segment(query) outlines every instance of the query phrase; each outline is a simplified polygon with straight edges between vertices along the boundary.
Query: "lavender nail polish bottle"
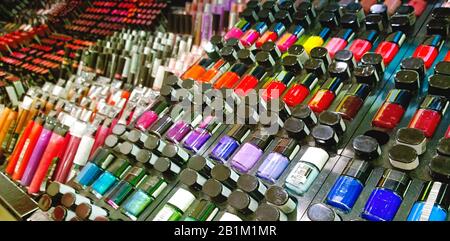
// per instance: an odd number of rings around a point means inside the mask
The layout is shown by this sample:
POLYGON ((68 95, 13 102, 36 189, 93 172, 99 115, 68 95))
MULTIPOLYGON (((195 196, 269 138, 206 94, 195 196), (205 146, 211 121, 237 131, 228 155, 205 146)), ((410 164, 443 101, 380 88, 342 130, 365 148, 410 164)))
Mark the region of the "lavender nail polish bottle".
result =
POLYGON ((231 129, 229 130, 227 134, 222 137, 215 146, 210 155, 211 158, 220 162, 225 163, 229 158, 233 154, 250 132, 249 126, 245 125, 236 125, 231 129))
POLYGON ((202 118, 201 114, 197 113, 193 113, 180 120, 170 127, 166 134, 166 139, 171 142, 177 144, 181 142, 186 135, 190 132, 201 122, 202 118))
POLYGON ((217 130, 221 125, 221 123, 217 121, 215 117, 211 116, 209 116, 205 118, 205 119, 199 126, 199 127, 189 133, 184 142, 183 146, 187 149, 197 153, 211 137, 217 130))
POLYGON ((243 145, 241 147, 237 153, 233 157, 231 160, 231 166, 235 169, 242 173, 246 173, 252 169, 258 161, 262 155, 264 151, 269 145, 273 139, 273 135, 265 135, 258 131, 253 135, 251 140, 243 145))
POLYGON ((267 181, 271 183, 275 183, 287 167, 292 159, 300 148, 296 140, 288 138, 283 138, 278 141, 277 145, 274 149, 273 152, 268 155, 262 164, 258 169, 257 174, 258 177, 267 181))

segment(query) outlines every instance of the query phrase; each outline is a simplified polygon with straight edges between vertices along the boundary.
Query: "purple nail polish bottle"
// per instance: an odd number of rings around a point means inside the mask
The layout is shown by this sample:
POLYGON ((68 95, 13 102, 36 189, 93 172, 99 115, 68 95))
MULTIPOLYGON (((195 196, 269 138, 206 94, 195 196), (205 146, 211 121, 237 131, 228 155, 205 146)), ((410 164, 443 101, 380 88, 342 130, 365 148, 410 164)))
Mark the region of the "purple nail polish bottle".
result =
POLYGON ((177 144, 182 141, 185 136, 190 132, 201 122, 202 118, 201 114, 195 113, 191 114, 190 114, 181 120, 177 122, 167 131, 166 135, 166 139, 171 142, 177 144))
POLYGON ((183 146, 187 149, 197 153, 210 138, 221 125, 221 123, 217 121, 215 117, 211 116, 209 116, 205 118, 205 119, 199 126, 199 127, 189 133, 184 142, 183 146))
POLYGON ((220 162, 225 163, 228 159, 235 151, 246 137, 247 137, 250 132, 249 126, 245 125, 236 125, 228 131, 227 135, 224 135, 218 142, 210 154, 211 158, 220 162))
POLYGON ((298 145, 296 140, 288 138, 283 138, 278 141, 277 145, 274 149, 273 152, 268 155, 262 164, 258 169, 257 176, 271 183, 275 183, 287 167, 290 161, 293 157, 298 151, 300 146, 298 145))
POLYGON ((150 109, 146 111, 140 116, 136 122, 135 127, 138 129, 142 131, 146 131, 151 125, 155 123, 161 113, 168 109, 169 105, 169 103, 164 100, 161 100, 153 105, 150 109))
POLYGON ((251 140, 243 145, 241 147, 237 153, 233 157, 231 160, 231 166, 235 169, 242 173, 246 173, 252 169, 258 161, 262 155, 264 151, 269 145, 273 139, 273 135, 263 135, 260 131, 256 131, 253 136, 251 140))

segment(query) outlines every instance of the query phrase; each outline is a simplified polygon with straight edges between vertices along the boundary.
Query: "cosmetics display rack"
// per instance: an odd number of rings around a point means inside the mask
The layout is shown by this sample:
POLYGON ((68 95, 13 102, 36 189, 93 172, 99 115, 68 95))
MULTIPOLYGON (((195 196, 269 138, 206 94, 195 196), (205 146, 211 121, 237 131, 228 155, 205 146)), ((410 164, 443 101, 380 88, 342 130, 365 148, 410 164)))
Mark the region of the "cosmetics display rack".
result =
MULTIPOLYGON (((446 112, 449 101, 449 82, 448 3, 440 1, 414 1, 402 5, 400 1, 385 1, 385 5, 365 2, 294 2, 287 0, 239 3, 233 6, 243 8, 234 26, 223 32, 214 16, 218 11, 207 8, 201 19, 209 26, 207 31, 197 25, 196 1, 183 11, 170 14, 155 25, 190 36, 141 31, 121 30, 124 26, 146 29, 148 11, 134 13, 138 3, 109 1, 95 1, 65 27, 71 35, 81 36, 85 33, 109 37, 86 45, 77 54, 78 70, 75 75, 61 74, 57 81, 44 77, 39 88, 29 85, 19 113, 6 107, 1 114, 0 125, 9 126, 0 132, 0 147, 8 158, 0 182, 8 191, 18 184, 14 194, 28 201, 18 210, 17 203, 8 206, 20 218, 32 220, 174 220, 219 221, 335 220, 371 220, 375 221, 408 220, 447 220, 450 202, 449 181, 449 117, 446 112), (246 105, 252 90, 262 91, 257 108, 246 105), (246 124, 229 124, 218 120, 222 111, 225 116, 245 120, 246 124), (26 108, 35 111, 29 123, 22 116, 26 108), (269 134, 263 132, 276 122, 282 129, 269 134), (14 123, 17 113, 24 130, 23 136, 14 123), (175 25, 174 21, 193 24, 192 30, 175 25), (35 127, 43 130, 38 139, 31 134, 35 127), (186 113, 178 104, 187 104, 194 109, 186 113), (282 102, 274 110, 272 105, 276 98, 282 102), (214 93, 226 93, 225 99, 216 97, 214 93), (46 108, 30 108, 41 102, 46 108), (202 45, 205 54, 192 46, 202 45), (29 216, 36 208, 36 201, 41 210, 29 216), (91 26, 101 30, 92 33, 91 26), (203 116, 204 110, 214 110, 203 116), (29 193, 34 200, 24 198, 29 193)), ((2 202, 15 202, 11 194, 3 193, 2 202)), ((10 73, 19 74, 11 61, 6 61, 10 73)))

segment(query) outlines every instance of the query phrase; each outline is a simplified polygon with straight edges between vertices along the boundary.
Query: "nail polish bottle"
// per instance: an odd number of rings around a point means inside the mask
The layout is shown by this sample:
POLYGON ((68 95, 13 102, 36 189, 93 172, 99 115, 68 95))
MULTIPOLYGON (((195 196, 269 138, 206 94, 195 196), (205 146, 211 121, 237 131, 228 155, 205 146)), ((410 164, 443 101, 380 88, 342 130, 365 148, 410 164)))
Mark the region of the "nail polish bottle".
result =
POLYGON ((267 204, 268 203, 262 203, 262 204, 258 206, 257 210, 255 212, 255 219, 258 221, 287 221, 288 219, 286 215, 277 208, 275 206, 267 204))
POLYGON ((207 69, 214 64, 214 61, 213 60, 208 58, 204 58, 197 63, 193 65, 187 70, 184 73, 181 77, 182 80, 193 79, 191 80, 196 80, 207 71, 207 69))
POLYGON ((443 96, 449 98, 450 96, 449 92, 450 88, 450 76, 436 74, 431 76, 430 76, 428 80, 428 94, 433 95, 443 96))
POLYGON ((426 150, 427 143, 427 139, 423 131, 413 128, 404 127, 399 129, 396 134, 396 144, 400 144, 403 145, 408 146, 416 150, 417 155, 422 155, 426 150))
POLYGON ((275 183, 286 169, 290 162, 297 153, 299 149, 299 144, 298 146, 297 141, 289 138, 281 138, 278 142, 272 153, 268 155, 259 167, 256 174, 258 177, 263 179, 270 183, 275 183))
POLYGON ((212 116, 208 116, 199 125, 196 129, 190 132, 184 140, 183 145, 186 149, 190 150, 196 153, 199 151, 215 132, 219 129, 222 124, 216 118, 212 116))
POLYGON ((311 129, 317 124, 317 118, 315 113, 310 109, 308 105, 304 104, 301 104, 297 106, 292 110, 291 116, 298 119, 302 120, 310 130, 311 129))
POLYGON ((331 78, 326 81, 321 87, 318 91, 311 99, 308 104, 308 105, 314 112, 319 113, 329 108, 335 98, 339 93, 342 88, 343 84, 342 80, 339 78, 334 77, 336 78, 331 78))
POLYGON ((348 82, 351 78, 351 70, 350 65, 346 62, 338 61, 338 59, 336 55, 344 51, 343 53, 348 52, 345 50, 339 50, 335 56, 334 61, 330 63, 328 67, 328 71, 329 75, 331 78, 335 77, 340 79, 345 82, 348 82))
POLYGON ((176 221, 180 220, 184 212, 186 212, 188 208, 192 205, 195 200, 195 196, 187 190, 180 188, 175 193, 168 201, 163 207, 156 215, 153 219, 153 221, 176 221))
POLYGON ((242 174, 237 181, 237 188, 238 188, 249 194, 252 197, 256 199, 254 200, 260 201, 264 199, 264 196, 267 190, 267 188, 257 177, 247 174, 242 174))
POLYGON ((363 211, 361 217, 367 220, 372 221, 392 221, 394 218, 403 200, 405 194, 409 186, 410 182, 410 178, 405 173, 398 171, 390 169, 386 169, 383 174, 376 187, 372 192, 369 197, 366 203, 363 211))
POLYGON ((250 132, 250 128, 245 125, 236 125, 229 130, 227 134, 222 137, 215 146, 211 152, 210 155, 211 158, 220 162, 225 163, 229 158, 241 144, 243 142, 250 132))
MULTIPOLYGON (((373 86, 375 85, 371 85, 375 82, 373 80, 375 79, 379 82, 379 80, 383 79, 385 70, 385 66, 382 55, 370 52, 366 52, 361 59, 361 62, 362 66, 373 66, 377 72, 376 77, 368 73, 364 74, 365 79, 369 85, 373 86)), ((359 77, 361 76, 361 73, 356 72, 358 78, 359 77)), ((356 67, 355 70, 357 69, 356 67)))
POLYGON ((234 89, 234 92, 240 96, 245 96, 259 84, 264 78, 267 72, 266 71, 264 67, 260 66, 256 66, 249 72, 250 73, 243 76, 243 77, 234 89))
POLYGON ((208 179, 205 183, 202 188, 202 192, 207 195, 210 199, 217 203, 221 204, 226 202, 228 199, 232 191, 226 186, 222 184, 222 183, 215 179, 208 179))
POLYGON ((410 70, 415 71, 418 73, 420 81, 424 79, 425 77, 425 72, 426 74, 424 62, 421 58, 409 57, 407 58, 405 58, 401 61, 400 66, 401 70, 410 70))
POLYGON ((289 48, 290 47, 303 35, 305 31, 303 27, 299 25, 294 25, 289 28, 287 32, 282 35, 276 42, 277 47, 278 47, 281 52, 286 52, 289 48))
POLYGON ((311 59, 321 60, 327 68, 332 63, 332 59, 329 54, 327 49, 324 47, 317 47, 313 49, 312 48, 310 55, 311 55, 311 59))
POLYGON ((352 159, 346 166, 342 174, 336 181, 333 186, 330 190, 326 198, 326 203, 331 206, 335 207, 347 213, 351 211, 359 196, 362 191, 371 172, 372 168, 368 162, 356 159, 352 159))
MULTIPOLYGON (((286 30, 286 25, 282 22, 277 22, 279 23, 274 23, 269 29, 269 30, 264 33, 256 42, 255 44, 256 48, 261 48, 262 45, 267 42, 272 41, 270 42, 275 42, 286 30)), ((277 21, 279 21, 278 18, 277 21)))
POLYGON ((252 27, 252 28, 245 32, 243 36, 240 39, 241 43, 247 48, 251 46, 258 40, 260 36, 266 32, 268 28, 267 24, 264 22, 259 22, 252 27))
POLYGON ((439 52, 442 47, 444 41, 443 41, 441 36, 439 35, 430 35, 432 36, 427 36, 422 43, 422 44, 417 47, 412 56, 415 57, 421 58, 424 60, 425 66, 427 69, 431 67, 437 56, 439 52))
POLYGON ((389 152, 389 160, 392 166, 398 169, 403 170, 409 171, 413 170, 417 168, 419 164, 419 159, 416 150, 412 147, 400 144, 396 144, 390 148, 388 154, 389 152))
POLYGON ((348 49, 352 52, 357 62, 358 61, 359 62, 364 54, 368 52, 372 49, 374 43, 378 37, 378 32, 374 30, 368 30, 355 40, 353 41, 348 49))
POLYGON ((239 80, 246 72, 248 68, 247 66, 241 63, 238 63, 231 67, 231 69, 220 77, 218 79, 213 85, 214 88, 217 89, 225 88, 229 89, 234 87, 235 85, 239 80))
POLYGON ((132 220, 136 220, 142 213, 161 193, 167 186, 167 182, 163 179, 159 177, 155 176, 148 176, 144 178, 138 186, 136 191, 127 198, 121 207, 123 213, 130 217, 132 220))
POLYGON ((318 79, 314 74, 310 73, 304 77, 302 81, 291 86, 284 96, 283 100, 288 106, 293 107, 294 107, 302 103, 313 89, 316 85, 318 81, 318 79))
POLYGON ((228 201, 229 205, 235 209, 239 212, 245 215, 249 215, 254 213, 257 210, 258 206, 258 202, 249 195, 246 193, 240 190, 234 190, 230 195, 228 201))
POLYGON ((136 128, 142 131, 145 131, 153 125, 157 120, 160 114, 161 114, 167 110, 170 104, 166 101, 165 100, 161 100, 153 105, 150 109, 144 112, 137 120, 135 124, 136 128))
POLYGON ((349 42, 351 42, 355 35, 352 29, 341 29, 336 35, 336 36, 329 40, 325 47, 328 51, 332 59, 334 56, 336 52, 345 48, 349 42))
POLYGON ((294 200, 288 193, 284 188, 277 186, 272 186, 266 190, 265 196, 267 203, 276 207, 281 210, 284 214, 289 214, 295 211, 297 206, 296 202, 294 200))
POLYGON ((403 89, 411 91, 412 93, 416 93, 420 88, 420 79, 419 75, 416 71, 412 70, 400 70, 399 72, 398 70, 394 77, 395 87, 397 89, 403 89))
POLYGON ((281 72, 277 74, 273 81, 268 84, 263 91, 262 96, 265 101, 266 101, 279 98, 283 93, 287 87, 295 77, 295 76, 292 72, 288 71, 281 71, 281 72))
POLYGON ((327 110, 319 114, 318 119, 319 124, 324 125, 326 125, 332 127, 334 131, 338 134, 343 134, 346 130, 346 125, 342 118, 338 113, 330 111, 327 110))
POLYGON ((240 19, 239 22, 236 23, 233 28, 230 29, 224 36, 224 40, 226 41, 233 38, 238 39, 251 27, 251 24, 247 21, 243 19, 240 19))
POLYGON ((127 170, 130 166, 129 162, 123 159, 117 159, 106 169, 92 185, 91 187, 91 191, 96 197, 100 198, 112 187, 120 180, 122 176, 127 170))
POLYGON ((382 128, 391 129, 395 128, 400 121, 403 115, 407 108, 412 97, 411 92, 404 90, 394 89, 389 92, 383 104, 377 112, 372 121, 372 125, 378 127, 382 128))
POLYGON ((449 103, 444 97, 438 96, 427 95, 414 115, 409 124, 408 127, 418 129, 423 131, 426 137, 431 138, 433 135, 439 124, 441 119, 444 115, 449 103))
POLYGON ((363 105, 365 100, 368 96, 370 92, 370 87, 365 84, 353 84, 337 107, 335 111, 340 114, 343 118, 351 121, 354 117, 355 118, 358 112, 363 105))
POLYGON ((384 64, 387 65, 392 61, 397 54, 400 48, 403 44, 406 39, 406 35, 402 32, 401 31, 397 31, 388 35, 384 41, 379 44, 375 51, 375 53, 380 54, 383 58, 384 64))
POLYGON ((303 46, 308 54, 310 54, 311 50, 315 48, 316 47, 321 47, 325 42, 328 38, 331 32, 331 29, 326 27, 325 26, 317 36, 311 36, 307 39, 303 45, 303 46))
POLYGON ((215 204, 207 200, 203 199, 194 207, 194 209, 182 220, 185 221, 212 221, 219 211, 215 204))
POLYGON ((284 126, 283 127, 287 133, 289 137, 296 140, 300 142, 301 141, 305 139, 310 133, 310 130, 302 120, 294 117, 290 117, 284 122, 284 126))
POLYGON ((260 158, 265 150, 269 145, 273 139, 273 135, 263 135, 260 131, 256 131, 253 135, 250 141, 242 145, 238 151, 233 157, 230 162, 232 167, 242 173, 247 173, 253 168, 260 158))
POLYGON ((450 168, 449 170, 450 159, 448 156, 440 155, 435 155, 431 160, 429 166, 429 171, 430 175, 433 179, 434 180, 446 183, 450 180, 450 168))
POLYGON ((112 162, 116 159, 115 155, 108 150, 103 148, 99 148, 96 152, 94 156, 91 160, 80 172, 74 181, 84 187, 90 186, 112 162))
POLYGON ((123 179, 118 182, 109 192, 105 194, 105 202, 115 209, 118 209, 125 199, 132 193, 139 182, 144 178, 145 174, 145 170, 140 167, 131 167, 125 174, 123 179))
POLYGON ((176 122, 166 133, 166 139, 171 142, 176 144, 182 141, 185 136, 190 132, 201 122, 202 118, 201 114, 194 113, 190 114, 191 113, 186 113, 186 116, 182 119, 176 122))
POLYGON ((327 152, 320 148, 314 147, 308 147, 308 148, 299 160, 299 161, 290 172, 287 177, 285 183, 286 188, 290 191, 298 195, 302 195, 308 191, 310 187, 317 177, 330 157, 327 152))
POLYGON ((420 195, 419 195, 418 199, 414 204, 407 218, 407 221, 447 221, 448 210, 450 203, 450 192, 448 188, 448 184, 437 182, 430 181, 425 183, 420 195))
POLYGON ((342 221, 341 217, 337 214, 334 210, 322 203, 317 203, 310 206, 307 211, 306 219, 309 221, 323 221, 327 222, 334 221, 342 221))

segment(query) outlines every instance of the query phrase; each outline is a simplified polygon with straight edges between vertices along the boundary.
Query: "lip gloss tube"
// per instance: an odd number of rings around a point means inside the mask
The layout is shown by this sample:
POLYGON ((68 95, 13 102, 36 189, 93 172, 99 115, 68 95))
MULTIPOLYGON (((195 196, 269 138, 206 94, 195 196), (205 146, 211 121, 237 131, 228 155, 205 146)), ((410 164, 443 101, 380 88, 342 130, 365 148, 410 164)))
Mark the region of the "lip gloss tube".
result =
POLYGON ((372 121, 372 125, 378 127, 382 128, 391 129, 395 128, 400 121, 407 108, 412 97, 412 95, 409 91, 397 89, 392 89, 389 93, 385 101, 376 114, 372 121))
POLYGON ((305 31, 303 27, 299 25, 294 25, 290 27, 288 31, 281 36, 276 42, 277 47, 278 47, 281 52, 286 52, 289 48, 290 47, 303 35, 305 31))
POLYGON ((13 108, 8 114, 8 115, 6 119, 3 124, 2 129, 0 129, 0 151, 2 151, 4 145, 3 144, 4 139, 6 142, 7 135, 9 131, 14 131, 10 129, 15 127, 14 126, 17 118, 17 113, 16 108, 13 108))
POLYGON ((138 129, 142 131, 146 131, 152 124, 156 122, 160 114, 164 112, 168 109, 169 105, 169 103, 168 102, 164 100, 160 100, 160 101, 154 104, 149 110, 144 112, 137 120, 135 126, 138 129))
POLYGON ((90 157, 92 157, 97 149, 104 144, 104 142, 110 131, 110 128, 107 123, 103 122, 97 130, 95 134, 94 140, 95 140, 90 153, 90 157))
POLYGON ((408 126, 409 128, 413 128, 421 130, 425 135, 428 139, 432 137, 447 109, 449 103, 447 99, 441 96, 437 96, 427 95, 414 115, 410 122, 408 126))
POLYGON ((351 120, 356 116, 359 110, 363 105, 365 100, 369 94, 370 92, 370 88, 368 85, 364 84, 354 84, 346 94, 336 109, 336 112, 340 114, 344 119, 351 120))
POLYGON ((295 77, 296 76, 292 73, 287 71, 282 71, 276 76, 274 81, 270 82, 265 89, 262 94, 263 99, 267 101, 273 99, 279 98, 283 93, 295 77))
POLYGON ((32 153, 28 160, 23 160, 24 163, 27 163, 25 170, 21 179, 21 183, 23 186, 27 186, 30 184, 38 166, 42 156, 49 142, 56 124, 56 120, 53 118, 48 119, 43 128, 34 147, 30 152, 32 153))
POLYGON ((378 32, 374 30, 369 30, 365 32, 360 37, 353 41, 349 47, 349 50, 354 54, 352 55, 356 58, 354 59, 359 62, 364 54, 368 52, 372 49, 373 45, 373 44, 376 40, 378 36, 378 32))
POLYGON ((334 77, 327 80, 318 91, 311 99, 308 104, 308 105, 314 112, 319 113, 329 108, 335 98, 339 93, 343 86, 343 81, 339 78, 334 77))
POLYGON ((27 125, 29 118, 28 118, 31 113, 30 110, 32 106, 33 99, 27 96, 25 96, 23 101, 22 102, 21 109, 19 112, 17 119, 17 123, 15 126, 14 131, 9 139, 9 140, 4 149, 4 151, 10 153, 15 146, 18 138, 22 131, 27 125))
POLYGON ((233 38, 238 39, 243 35, 244 35, 244 32, 248 30, 250 28, 251 24, 247 21, 243 19, 240 19, 239 22, 236 23, 233 28, 230 29, 224 36, 224 40, 226 41, 233 38))
POLYGON ((354 37, 354 31, 351 29, 341 29, 336 35, 336 36, 329 40, 325 47, 328 51, 330 55, 331 58, 334 58, 335 53, 340 50, 344 49, 348 44, 354 37))
POLYGON ((260 66, 255 66, 250 72, 249 74, 243 76, 243 77, 234 89, 235 93, 241 96, 245 96, 252 90, 256 87, 261 80, 263 80, 267 72, 266 71, 264 67, 260 66))
POLYGON ((406 35, 402 32, 401 31, 397 31, 388 35, 384 41, 379 44, 375 51, 375 53, 380 54, 383 58, 385 65, 387 65, 392 61, 402 45, 406 39, 406 35))
POLYGON ((413 54, 413 57, 423 58, 425 65, 426 68, 430 68, 433 63, 438 55, 439 52, 442 47, 444 42, 441 36, 439 35, 432 35, 425 38, 425 39, 420 46, 418 46, 413 54))
POLYGON ((44 152, 37 168, 29 186, 28 191, 29 194, 33 194, 39 192, 42 183, 46 177, 52 162, 59 160, 62 154, 65 150, 66 145, 66 139, 65 137, 67 133, 68 129, 66 126, 57 126, 54 130, 46 148, 44 152))
POLYGON ((248 68, 245 64, 239 63, 231 67, 230 71, 229 71, 224 74, 215 82, 213 86, 215 89, 228 88, 233 88, 240 78, 246 72, 248 68))

